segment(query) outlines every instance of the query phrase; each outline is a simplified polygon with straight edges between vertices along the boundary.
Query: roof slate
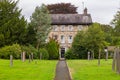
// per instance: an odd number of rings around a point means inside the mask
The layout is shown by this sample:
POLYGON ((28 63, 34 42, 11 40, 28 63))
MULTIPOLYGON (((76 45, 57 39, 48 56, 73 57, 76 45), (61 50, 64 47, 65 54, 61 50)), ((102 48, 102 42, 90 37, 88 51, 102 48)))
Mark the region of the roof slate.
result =
POLYGON ((86 14, 50 14, 52 21, 52 25, 87 25, 92 23, 92 19, 90 14, 84 15, 86 14))

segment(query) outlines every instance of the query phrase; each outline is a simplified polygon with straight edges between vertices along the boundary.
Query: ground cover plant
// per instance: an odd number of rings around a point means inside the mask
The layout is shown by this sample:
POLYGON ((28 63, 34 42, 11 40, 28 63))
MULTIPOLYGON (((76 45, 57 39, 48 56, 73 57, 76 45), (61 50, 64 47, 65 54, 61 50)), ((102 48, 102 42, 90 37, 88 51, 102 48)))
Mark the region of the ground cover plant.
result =
POLYGON ((55 70, 57 61, 43 60, 37 60, 30 63, 29 62, 28 60, 24 62, 23 62, 20 60, 14 60, 13 67, 10 67, 10 65, 9 60, 0 60, 0 80, 53 80, 55 74, 55 70))
POLYGON ((120 80, 120 75, 116 74, 113 70, 112 72, 112 60, 104 61, 106 60, 101 60, 101 65, 100 66, 96 65, 98 64, 98 60, 89 60, 91 61, 85 60, 68 60, 68 62, 67 60, 70 71, 72 75, 73 80, 120 80))

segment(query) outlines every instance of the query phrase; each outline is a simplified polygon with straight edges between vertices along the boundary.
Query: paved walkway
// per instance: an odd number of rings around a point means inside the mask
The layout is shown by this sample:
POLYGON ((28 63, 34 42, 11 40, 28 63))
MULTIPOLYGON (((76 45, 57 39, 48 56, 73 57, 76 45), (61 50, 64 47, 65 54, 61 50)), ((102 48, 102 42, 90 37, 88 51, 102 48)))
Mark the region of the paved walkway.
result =
POLYGON ((66 61, 65 60, 61 60, 63 61, 59 61, 57 64, 56 69, 56 74, 54 80, 71 80, 69 71, 67 65, 66 61))

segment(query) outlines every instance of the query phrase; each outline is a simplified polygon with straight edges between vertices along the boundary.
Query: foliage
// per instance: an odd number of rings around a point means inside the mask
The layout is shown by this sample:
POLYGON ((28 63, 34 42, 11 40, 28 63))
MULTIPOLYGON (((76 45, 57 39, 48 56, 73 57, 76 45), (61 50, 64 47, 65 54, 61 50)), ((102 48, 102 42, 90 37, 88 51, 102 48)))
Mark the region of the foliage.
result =
POLYGON ((34 58, 38 58, 38 50, 31 45, 27 46, 21 46, 22 52, 26 52, 26 56, 29 57, 29 54, 32 54, 33 52, 34 58))
POLYGON ((65 54, 65 58, 68 59, 77 59, 77 58, 76 54, 73 53, 71 48, 67 50, 65 54))
POLYGON ((14 0, 1 0, 0 3, 0 47, 2 47, 6 45, 12 45, 14 43, 25 44, 26 42, 25 43, 26 35, 26 27, 25 29, 26 25, 26 22, 24 18, 21 14, 21 11, 17 6, 18 1, 15 2, 14 0))
POLYGON ((87 49, 86 51, 85 46, 85 42, 86 44, 85 39, 85 32, 84 31, 80 31, 80 33, 79 31, 77 35, 76 35, 72 44, 72 50, 74 55, 76 55, 76 58, 82 58, 82 59, 86 58, 87 49))
POLYGON ((101 25, 97 23, 95 23, 91 25, 88 29, 89 30, 77 32, 79 33, 76 35, 72 44, 72 49, 74 54, 77 54, 75 55, 79 57, 77 58, 87 58, 87 52, 89 51, 93 53, 95 53, 95 57, 97 58, 99 50, 99 49, 103 49, 104 47, 108 45, 107 41, 105 41, 105 34, 103 30, 101 29, 101 25))
POLYGON ((46 46, 47 50, 49 54, 49 59, 58 59, 59 55, 59 45, 57 41, 51 38, 50 39, 46 46))
POLYGON ((29 23, 27 27, 27 32, 26 36, 27 34, 26 39, 26 44, 29 45, 30 44, 34 46, 35 48, 36 44, 36 40, 37 42, 36 36, 35 29, 34 31, 34 26, 31 26, 33 25, 29 23))
POLYGON ((6 80, 4 79, 9 80, 39 80, 37 79, 44 80, 53 80, 53 79, 55 75, 55 70, 57 62, 58 61, 52 61, 44 60, 38 61, 40 60, 35 60, 29 64, 28 61, 28 60, 23 63, 22 61, 18 60, 13 60, 13 67, 10 67, 9 64, 10 63, 9 60, 0 60, 0 80, 6 80), (34 63, 37 62, 37 64, 34 63))
POLYGON ((118 11, 114 17, 114 18, 111 23, 113 26, 114 24, 113 35, 113 45, 117 45, 116 46, 120 45, 120 11, 118 11))
POLYGON ((35 31, 37 42, 36 41, 37 45, 36 48, 39 49, 39 47, 43 46, 44 42, 45 44, 45 39, 47 38, 48 34, 51 29, 51 19, 49 13, 49 11, 48 11, 46 6, 43 4, 41 5, 43 6, 38 7, 40 6, 37 6, 34 12, 31 17, 30 27, 31 26, 33 26, 33 28, 35 31))
POLYGON ((42 57, 42 59, 49 59, 49 55, 47 50, 45 48, 41 48, 39 51, 42 57))
POLYGON ((50 13, 53 14, 76 14, 77 12, 77 7, 76 7, 70 3, 59 3, 55 4, 47 5, 47 7, 50 13))
POLYGON ((0 48, 0 58, 7 59, 9 59, 10 55, 13 55, 14 58, 19 58, 20 56, 21 51, 22 53, 21 48, 19 44, 14 44, 10 46, 7 46, 0 48))

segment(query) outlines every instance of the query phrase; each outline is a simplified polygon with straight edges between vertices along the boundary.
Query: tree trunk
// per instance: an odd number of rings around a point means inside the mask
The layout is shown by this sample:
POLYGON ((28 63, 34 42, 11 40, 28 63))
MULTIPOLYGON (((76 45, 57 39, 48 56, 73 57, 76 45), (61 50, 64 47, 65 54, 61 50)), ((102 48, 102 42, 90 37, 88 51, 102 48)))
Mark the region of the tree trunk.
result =
POLYGON ((10 65, 12 68, 13 64, 13 57, 14 56, 10 55, 10 65))
POLYGON ((100 60, 101 52, 99 48, 99 50, 98 61, 98 66, 100 66, 100 60))
POLYGON ((94 59, 94 52, 93 50, 92 57, 93 55, 93 61, 94 59))

